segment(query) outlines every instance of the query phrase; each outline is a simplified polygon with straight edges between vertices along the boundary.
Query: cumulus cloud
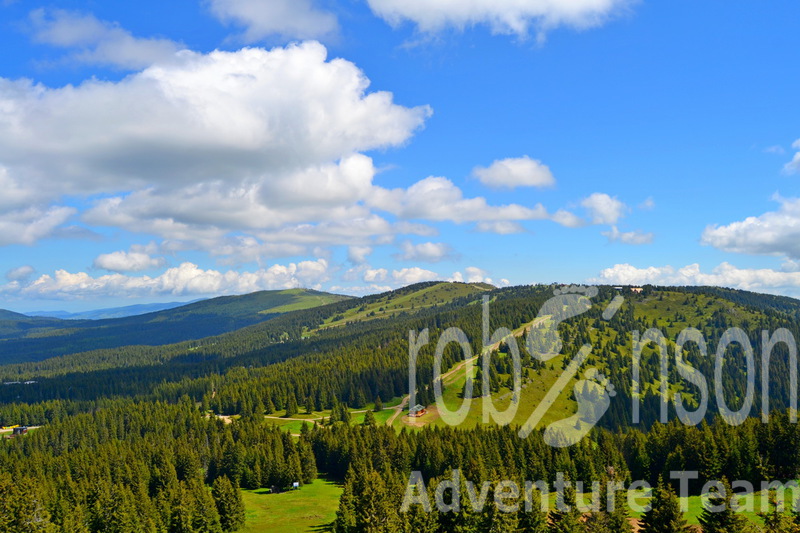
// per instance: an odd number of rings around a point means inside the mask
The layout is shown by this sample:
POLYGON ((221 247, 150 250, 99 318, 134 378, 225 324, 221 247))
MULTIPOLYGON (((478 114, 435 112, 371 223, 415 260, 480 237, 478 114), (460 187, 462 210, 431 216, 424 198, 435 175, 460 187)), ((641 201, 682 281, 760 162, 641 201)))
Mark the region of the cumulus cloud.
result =
POLYGON ((41 43, 78 50, 69 57, 75 60, 86 63, 117 67, 125 69, 140 69, 171 58, 183 47, 170 40, 155 38, 137 38, 117 24, 99 20, 92 15, 56 9, 36 9, 30 15, 34 41, 41 43))
POLYGON ((635 245, 649 244, 652 243, 654 236, 652 233, 646 233, 638 231, 622 232, 618 230, 617 226, 612 226, 611 230, 606 232, 602 232, 602 235, 606 236, 610 242, 619 242, 624 244, 635 245))
POLYGON ((799 151, 794 154, 793 160, 785 164, 783 169, 784 173, 789 174, 795 174, 800 173, 800 139, 799 139, 793 143, 792 147, 799 151))
POLYGON ((330 278, 328 261, 322 259, 273 266, 252 272, 204 270, 192 263, 186 262, 155 277, 144 276, 136 277, 117 273, 94 277, 85 272, 71 273, 65 270, 57 270, 53 276, 43 275, 27 284, 11 283, 0 287, 0 293, 10 297, 19 297, 49 299, 95 299, 109 297, 140 297, 202 295, 239 294, 261 290, 303 287, 318 287, 330 278))
POLYGON ((274 35, 286 39, 316 39, 328 37, 337 32, 338 24, 335 15, 317 8, 312 0, 207 0, 212 13, 223 22, 245 28, 240 38, 247 43, 257 42, 274 35))
POLYGON ((795 259, 800 258, 800 198, 775 198, 781 204, 778 210, 751 217, 726 225, 713 225, 706 228, 702 235, 701 242, 724 251, 741 253, 783 256, 795 259))
POLYGON ((620 201, 616 197, 612 197, 604 193, 594 193, 582 200, 581 204, 587 211, 593 224, 604 224, 613 225, 617 223, 619 219, 623 217, 628 208, 620 201))
POLYGON ((402 261, 414 261, 437 262, 454 257, 454 251, 447 243, 439 243, 427 242, 414 245, 411 241, 405 241, 400 244, 401 253, 395 255, 395 258, 402 261))
POLYGON ((387 279, 388 275, 388 270, 383 268, 375 269, 369 268, 364 272, 363 280, 368 283, 379 282, 383 282, 387 279))
POLYGON ((116 272, 138 272, 162 267, 167 262, 161 257, 154 257, 151 255, 155 250, 155 245, 148 246, 133 246, 130 251, 118 251, 106 254, 102 254, 96 257, 93 263, 93 267, 116 272))
POLYGON ((392 279, 396 284, 403 285, 409 285, 422 282, 440 279, 440 276, 435 272, 417 267, 410 267, 392 271, 392 279))
POLYGON ((244 49, 236 52, 182 53, 177 62, 150 67, 118 82, 89 80, 78 86, 50 89, 24 81, 0 80, 0 132, 7 141, 0 148, 0 159, 15 180, 27 180, 60 174, 60 192, 75 194, 158 186, 165 189, 210 182, 235 185, 245 193, 250 182, 266 181, 281 190, 288 179, 326 180, 363 171, 365 162, 348 160, 339 165, 333 163, 360 151, 398 145, 407 140, 431 112, 427 107, 407 108, 394 104, 388 92, 366 93, 369 81, 355 65, 339 58, 328 62, 324 46, 311 42, 272 50, 244 49))
MULTIPOLYGON (((172 61, 151 66, 118 82, 89 80, 79 85, 53 89, 23 81, 0 79, 0 136, 7 141, 0 145, 0 185, 9 193, 0 198, 0 206, 10 210, 35 205, 41 213, 64 195, 104 195, 82 218, 89 223, 145 233, 173 241, 186 241, 204 250, 220 249, 222 240, 231 232, 250 231, 250 238, 256 230, 303 232, 310 226, 325 231, 327 222, 342 224, 362 219, 374 228, 376 219, 362 203, 372 194, 375 168, 363 151, 401 145, 422 125, 431 112, 426 106, 411 108, 395 105, 389 92, 368 92, 369 81, 355 65, 342 59, 327 60, 324 46, 311 42, 271 50, 253 49, 205 54, 182 51, 172 61)), ((19 241, 19 232, 4 232, 13 235, 0 242, 19 241)), ((393 229, 385 220, 382 227, 393 229)))
POLYGON ((569 26, 577 28, 585 28, 599 25, 632 3, 630 0, 520 0, 513 2, 499 2, 491 0, 456 1, 404 0, 367 0, 374 13, 395 26, 405 21, 411 21, 423 32, 434 32, 450 27, 461 29, 480 24, 488 25, 494 34, 515 34, 522 37, 527 36, 532 26, 541 31, 560 26, 569 26))
MULTIPOLYGON (((463 274, 459 271, 455 272, 449 279, 448 281, 474 283, 483 283, 494 284, 493 280, 488 276, 488 272, 477 267, 471 266, 465 268, 463 274)), ((507 282, 504 284, 508 284, 507 280, 501 280, 507 282)))
POLYGON ((509 158, 495 161, 488 167, 476 167, 472 173, 485 185, 497 188, 536 187, 547 187, 555 184, 555 180, 548 166, 527 156, 519 158, 509 158))
POLYGON ((435 221, 449 221, 457 223, 488 221, 508 221, 557 219, 550 215, 545 207, 539 203, 531 208, 517 204, 491 205, 483 197, 465 198, 461 189, 448 179, 443 177, 428 177, 414 184, 407 189, 375 189, 369 201, 371 206, 408 219, 425 219, 435 221))
POLYGON ((800 292, 800 272, 780 271, 769 269, 741 269, 724 261, 710 272, 703 272, 698 264, 691 264, 677 269, 670 266, 638 268, 628 264, 618 264, 601 271, 599 276, 588 281, 594 283, 621 285, 640 285, 647 284, 681 286, 694 285, 720 286, 755 291, 794 293, 800 292))

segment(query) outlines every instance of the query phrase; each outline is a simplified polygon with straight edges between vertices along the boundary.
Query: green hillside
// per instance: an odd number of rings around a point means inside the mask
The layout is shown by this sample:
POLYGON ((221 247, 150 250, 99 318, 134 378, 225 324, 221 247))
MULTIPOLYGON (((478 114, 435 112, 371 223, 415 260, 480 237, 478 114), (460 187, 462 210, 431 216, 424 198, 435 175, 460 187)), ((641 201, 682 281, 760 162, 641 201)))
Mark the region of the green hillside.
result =
MULTIPOLYGON (((558 324, 538 315, 543 304, 553 296, 554 286, 515 287, 499 289, 470 284, 430 282, 364 298, 341 300, 307 309, 287 310, 325 301, 327 296, 303 290, 209 300, 178 309, 169 323, 194 323, 213 312, 246 318, 254 312, 259 313, 267 300, 285 313, 238 330, 211 337, 155 347, 130 346, 76 353, 29 364, 0 367, 0 378, 11 381, 38 379, 38 386, 0 390, 0 398, 60 398, 68 391, 73 398, 93 399, 104 396, 152 394, 166 382, 188 381, 169 395, 186 390, 222 414, 235 415, 240 413, 243 398, 268 398, 280 412, 293 386, 303 388, 297 399, 301 408, 310 397, 317 412, 331 409, 331 398, 338 398, 357 409, 379 396, 387 400, 408 395, 408 332, 429 328, 432 343, 420 353, 418 401, 432 405, 432 349, 439 334, 454 325, 468 333, 475 356, 481 352, 481 297, 491 297, 491 330, 503 326, 515 331, 523 360, 523 396, 513 424, 524 424, 567 367, 583 343, 593 346, 580 370, 571 375, 541 424, 576 413, 573 387, 583 379, 587 368, 604 375, 618 394, 600 423, 608 427, 623 427, 631 421, 632 375, 632 332, 660 328, 671 351, 679 331, 690 326, 704 333, 712 351, 724 328, 736 326, 751 334, 757 353, 761 331, 784 327, 800 335, 794 315, 800 307, 796 300, 767 297, 740 291, 718 292, 695 288, 647 288, 641 295, 624 290, 625 302, 609 321, 600 315, 618 293, 612 287, 601 287, 589 311, 558 324), (564 347, 541 364, 530 352, 530 327, 538 335, 545 331, 545 346, 535 347, 546 353, 555 347, 554 338, 562 338, 564 347)), ((651 344, 642 350, 640 399, 642 420, 649 425, 657 416, 660 401, 659 360, 651 344)), ((508 404, 512 393, 509 354, 495 346, 491 352, 490 392, 499 409, 508 404)), ((771 400, 777 408, 788 406, 788 363, 779 348, 770 368, 771 400)), ((725 366, 722 378, 732 408, 741 402, 745 378, 736 352, 731 354, 733 363, 725 366)), ((670 358, 668 396, 680 393, 689 408, 698 402, 696 386, 681 379, 670 358)), ((463 372, 453 372, 444 381, 446 403, 454 409, 459 403, 467 379, 463 372)), ((443 423, 433 409, 426 416, 413 421, 404 416, 391 418, 395 427, 419 428, 443 423)), ((686 360, 704 374, 713 392, 714 358, 701 358, 690 347, 686 360)), ((483 419, 482 402, 474 402, 465 424, 473 426, 483 419)), ((442 371, 451 370, 462 358, 455 350, 446 354, 442 371)), ((709 406, 709 420, 718 409, 712 394, 709 406)), ((759 390, 753 405, 760 406, 759 390)), ((471 379, 479 379, 474 368, 471 379)), ((153 320, 166 315, 155 313, 153 320)))
MULTIPOLYGON (((272 298, 262 294, 195 304, 170 321, 190 323, 203 316, 261 316, 261 322, 218 335, 160 346, 126 346, 76 353, 32 363, 0 366, 0 424, 44 426, 28 437, 0 445, 0 466, 25 472, 47 494, 54 495, 65 465, 85 465, 85 445, 98 448, 88 482, 76 489, 80 501, 87 503, 122 454, 142 477, 119 477, 132 486, 114 497, 125 503, 111 508, 172 509, 183 497, 192 509, 205 509, 206 487, 227 476, 243 493, 245 531, 302 527, 324 530, 335 520, 364 520, 357 510, 382 501, 381 514, 392 523, 379 531, 419 530, 418 517, 397 512, 410 471, 421 471, 426 479, 445 479, 459 466, 470 480, 543 480, 552 486, 557 471, 575 480, 594 481, 613 474, 618 480, 646 480, 652 484, 676 470, 699 471, 699 478, 690 484, 691 521, 698 519, 700 486, 722 475, 759 485, 762 480, 788 480, 800 478, 800 431, 789 419, 791 362, 786 348, 776 348, 769 367, 770 417, 762 424, 760 386, 756 389, 749 418, 735 426, 722 419, 713 391, 719 385, 731 410, 742 407, 747 384, 742 349, 729 346, 723 370, 715 376, 715 351, 724 332, 734 326, 746 332, 758 363, 762 332, 785 328, 797 338, 799 301, 750 293, 694 287, 597 288, 593 289, 547 285, 501 288, 459 283, 428 282, 381 294, 324 303, 326 297, 298 290, 272 298), (709 346, 704 357, 693 343, 686 344, 683 358, 703 375, 711 393, 705 419, 695 426, 678 422, 672 401, 679 394, 690 411, 699 405, 700 389, 683 378, 674 361, 676 337, 687 327, 699 331, 709 346), (447 425, 435 402, 433 351, 443 332, 459 327, 467 337, 474 367, 468 375, 461 350, 449 344, 441 361, 444 406, 453 411, 462 403, 468 379, 474 384, 474 400, 458 428, 447 425), (483 346, 482 297, 490 299, 489 333, 506 326, 517 341, 522 366, 520 407, 508 426, 483 422, 484 399, 503 410, 512 400, 511 337, 497 338, 483 346), (633 386, 634 333, 654 328, 662 332, 667 350, 669 424, 658 423, 661 399, 660 359, 652 344, 641 348, 639 392, 633 386), (422 417, 408 416, 409 340, 427 328, 429 341, 418 354, 416 402, 428 409, 422 417), (552 440, 553 428, 580 434, 571 446, 552 440), (299 478, 304 482, 300 490, 267 495, 265 488, 287 489, 299 478), (540 415, 522 438, 520 432, 536 413, 540 415), (633 420, 633 401, 640 406, 640 421, 633 420), (338 485, 318 481, 317 471, 338 485), (47 455, 51 449, 63 450, 58 458, 47 455)), ((434 531, 454 530, 449 516, 433 515, 434 531)), ((45 502, 57 518, 67 513, 51 495, 45 502)), ((754 379, 760 385, 762 369, 757 363, 754 379)), ((491 530, 484 524, 464 531, 491 530)), ((495 524, 498 532, 515 528, 495 524)), ((507 517, 511 525, 524 517, 507 517)))
POLYGON ((291 289, 276 291, 263 291, 245 295, 219 297, 161 311, 116 319, 96 320, 64 320, 30 317, 9 312, 5 320, 0 314, 0 363, 6 364, 41 360, 56 356, 93 350, 133 345, 162 345, 217 335, 261 322, 287 312, 348 300, 350 297, 303 289, 291 289))

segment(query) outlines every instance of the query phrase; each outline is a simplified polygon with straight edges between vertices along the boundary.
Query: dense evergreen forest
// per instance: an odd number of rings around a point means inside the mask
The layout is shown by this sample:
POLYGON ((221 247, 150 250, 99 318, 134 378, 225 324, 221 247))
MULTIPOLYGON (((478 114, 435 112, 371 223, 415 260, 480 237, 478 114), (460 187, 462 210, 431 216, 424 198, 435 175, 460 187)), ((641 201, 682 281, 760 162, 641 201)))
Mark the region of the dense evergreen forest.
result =
MULTIPOLYGON (((792 366, 786 345, 776 344, 769 365, 769 423, 761 423, 761 387, 756 388, 749 419, 733 426, 716 416, 720 409, 712 391, 705 420, 693 427, 680 423, 671 401, 678 392, 693 407, 702 393, 696 385, 685 380, 675 364, 675 340, 682 329, 695 328, 708 341, 709 356, 689 342, 682 357, 707 378, 710 391, 716 384, 713 352, 728 327, 742 328, 754 349, 756 383, 760 384, 762 332, 783 329, 800 337, 800 301, 723 289, 647 287, 640 293, 625 292, 625 301, 611 318, 603 313, 620 290, 601 286, 590 310, 552 326, 551 331, 521 331, 518 344, 525 384, 534 384, 563 369, 584 343, 594 347, 586 363, 606 374, 617 394, 597 427, 575 446, 557 449, 545 444, 541 428, 522 440, 517 434, 517 420, 510 426, 404 428, 377 423, 370 412, 363 424, 348 422, 349 412, 408 395, 409 333, 428 329, 432 342, 421 349, 417 367, 417 402, 433 405, 435 341, 451 326, 465 331, 474 354, 482 354, 482 296, 490 298, 489 331, 533 325, 555 288, 551 285, 496 289, 483 285, 426 283, 387 293, 284 312, 233 332, 162 346, 132 345, 78 352, 0 368, 0 425, 43 426, 23 437, 0 441, 0 516, 14 517, 0 523, 0 531, 232 531, 240 528, 244 516, 239 488, 273 487, 280 489, 312 481, 320 471, 344 484, 335 531, 625 531, 628 509, 612 512, 543 512, 521 506, 516 512, 500 512, 491 504, 481 513, 467 505, 452 513, 400 512, 411 472, 420 472, 431 494, 439 480, 449 479, 454 468, 480 487, 484 481, 543 481, 552 492, 558 472, 572 482, 648 480, 667 509, 678 483, 669 476, 675 470, 697 470, 699 478, 689 484, 695 495, 707 480, 788 481, 800 477, 800 430, 790 419, 792 366), (670 423, 661 425, 661 359, 654 343, 641 345, 639 393, 633 388, 633 334, 655 328, 665 335, 670 423), (276 427, 270 417, 290 416, 300 411, 330 413, 294 434, 276 427), (535 354, 560 349, 559 357, 543 363, 535 354), (639 400, 641 422, 633 423, 632 398, 639 400), (228 425, 219 415, 236 416, 228 425)), ((731 409, 743 405, 747 378, 743 349, 731 344, 718 382, 731 409)), ((509 349, 504 341, 491 359, 489 374, 474 375, 475 383, 487 382, 493 397, 508 393, 512 380, 509 349)), ((446 350, 441 370, 453 369, 463 358, 459 350, 446 350)), ((778 531, 793 531, 790 515, 780 515, 778 531)))

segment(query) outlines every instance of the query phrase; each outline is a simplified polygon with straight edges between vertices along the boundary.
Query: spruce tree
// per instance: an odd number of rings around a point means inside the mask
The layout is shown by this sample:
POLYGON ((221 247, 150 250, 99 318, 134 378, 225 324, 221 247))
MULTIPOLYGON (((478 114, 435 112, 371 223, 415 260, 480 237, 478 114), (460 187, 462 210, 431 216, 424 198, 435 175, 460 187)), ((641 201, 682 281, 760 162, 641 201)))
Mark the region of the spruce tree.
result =
POLYGON ((582 519, 582 515, 577 506, 577 501, 575 489, 572 482, 566 481, 564 491, 557 494, 556 507, 550 514, 550 523, 548 531, 551 533, 583 533, 585 530, 585 525, 582 519))
POLYGON ((241 492, 231 482, 227 477, 223 476, 214 481, 212 488, 212 495, 216 505, 223 531, 229 532, 238 530, 244 525, 245 517, 245 510, 241 492))
POLYGON ((546 533, 548 524, 547 519, 547 513, 541 509, 541 495, 537 490, 533 490, 529 493, 530 497, 530 502, 526 503, 524 497, 518 513, 519 517, 519 531, 522 533, 546 533))
POLYGON ((700 516, 699 521, 703 529, 704 533, 726 533, 735 531, 738 532, 742 531, 747 523, 747 519, 737 513, 737 506, 735 500, 735 496, 727 478, 723 477, 722 482, 722 492, 718 487, 709 492, 708 499, 700 516))
POLYGON ((764 521, 763 533, 796 533, 800 532, 800 527, 793 521, 791 517, 786 514, 783 506, 777 503, 775 492, 770 491, 769 498, 769 509, 765 512, 758 514, 764 521))
POLYGON ((294 393, 289 393, 287 401, 285 416, 286 418, 292 417, 296 415, 298 411, 298 406, 296 398, 294 393))
POLYGON ((650 508, 643 516, 640 524, 642 533, 687 533, 691 531, 684 518, 681 510, 679 501, 674 491, 670 485, 664 484, 663 480, 659 475, 658 484, 654 489, 650 504, 650 508))

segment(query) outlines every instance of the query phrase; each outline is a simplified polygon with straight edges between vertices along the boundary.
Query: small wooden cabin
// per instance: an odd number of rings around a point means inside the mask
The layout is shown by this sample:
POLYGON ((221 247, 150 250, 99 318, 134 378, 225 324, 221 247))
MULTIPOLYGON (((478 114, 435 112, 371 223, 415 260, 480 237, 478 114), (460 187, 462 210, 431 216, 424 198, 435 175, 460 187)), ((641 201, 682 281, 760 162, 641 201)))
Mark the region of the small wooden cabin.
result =
POLYGON ((412 417, 420 417, 424 415, 427 411, 425 407, 419 404, 417 404, 409 410, 409 416, 412 417))

